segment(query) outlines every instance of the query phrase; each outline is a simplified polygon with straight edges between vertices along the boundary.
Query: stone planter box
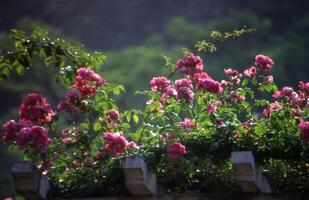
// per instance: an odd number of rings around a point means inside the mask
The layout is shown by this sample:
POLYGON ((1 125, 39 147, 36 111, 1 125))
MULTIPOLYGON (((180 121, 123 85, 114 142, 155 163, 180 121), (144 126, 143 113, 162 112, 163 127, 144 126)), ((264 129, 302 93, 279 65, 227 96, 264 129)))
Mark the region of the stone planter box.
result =
POLYGON ((271 193, 271 188, 266 178, 262 173, 260 169, 256 164, 254 157, 251 151, 237 151, 231 153, 231 159, 234 170, 235 176, 236 181, 240 184, 241 187, 243 192, 257 192, 259 191, 263 193, 271 193))
POLYGON ((32 162, 28 161, 18 161, 11 164, 11 172, 14 182, 15 190, 22 196, 26 199, 47 199, 48 197, 49 187, 49 183, 47 178, 43 175, 40 172, 33 164, 32 162))
POLYGON ((156 175, 152 173, 151 173, 147 170, 147 166, 143 158, 139 156, 133 156, 135 157, 130 157, 125 159, 123 163, 123 169, 125 176, 125 185, 132 195, 137 196, 148 196, 157 194, 157 186, 156 175))

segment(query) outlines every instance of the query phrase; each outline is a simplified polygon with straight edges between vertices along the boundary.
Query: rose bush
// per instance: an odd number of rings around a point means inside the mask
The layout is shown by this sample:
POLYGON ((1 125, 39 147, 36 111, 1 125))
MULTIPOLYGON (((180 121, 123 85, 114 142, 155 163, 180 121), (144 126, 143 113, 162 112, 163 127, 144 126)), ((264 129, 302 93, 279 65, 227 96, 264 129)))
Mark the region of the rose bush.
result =
POLYGON ((224 70, 227 78, 218 82, 203 70, 203 62, 201 58, 191 53, 186 52, 183 58, 177 61, 175 69, 181 73, 183 77, 175 81, 162 76, 153 78, 150 82, 151 90, 142 92, 150 97, 145 109, 143 116, 144 123, 138 128, 133 137, 140 142, 141 153, 147 158, 154 171, 158 174, 160 182, 168 191, 179 191, 196 190, 205 192, 238 190, 233 184, 232 169, 229 159, 232 151, 249 150, 253 152, 274 187, 273 191, 292 190, 298 188, 304 189, 308 173, 307 168, 309 156, 308 133, 308 83, 300 81, 298 91, 286 86, 278 90, 270 73, 274 63, 270 57, 263 55, 257 55, 253 61, 254 65, 241 72, 230 68, 224 70), (295 166, 296 169, 282 170, 280 175, 273 165, 277 165, 295 166), (284 182, 292 182, 289 186, 284 182), (286 179, 278 178, 285 175, 286 179), (295 177, 291 178, 293 172, 295 177))
MULTIPOLYGON (((234 180, 230 156, 232 151, 249 150, 253 152, 259 164, 270 181, 274 191, 308 191, 309 133, 309 83, 301 81, 297 90, 287 86, 279 90, 274 83, 274 78, 270 72, 275 63, 269 56, 257 55, 250 66, 242 72, 229 68, 224 70, 227 79, 219 81, 203 70, 207 69, 201 57, 186 51, 183 57, 173 64, 174 69, 169 77, 161 76, 154 77, 149 83, 151 89, 140 93, 149 96, 143 111, 132 110, 120 112, 112 96, 124 91, 123 86, 110 83, 89 67, 69 67, 60 69, 62 80, 70 89, 56 107, 52 108, 45 97, 37 93, 29 93, 22 102, 19 109, 19 119, 6 121, 2 126, 3 132, 2 141, 22 151, 25 159, 33 161, 50 180, 55 194, 59 196, 66 196, 127 194, 121 169, 122 159, 132 155, 139 155, 145 158, 150 170, 157 174, 159 183, 166 192, 183 192, 187 191, 210 192, 231 192, 240 190, 234 180), (182 76, 174 81, 172 76, 178 71, 182 76), (132 122, 136 125, 131 128, 132 122)), ((205 41, 197 46, 199 50, 206 44, 205 41)))

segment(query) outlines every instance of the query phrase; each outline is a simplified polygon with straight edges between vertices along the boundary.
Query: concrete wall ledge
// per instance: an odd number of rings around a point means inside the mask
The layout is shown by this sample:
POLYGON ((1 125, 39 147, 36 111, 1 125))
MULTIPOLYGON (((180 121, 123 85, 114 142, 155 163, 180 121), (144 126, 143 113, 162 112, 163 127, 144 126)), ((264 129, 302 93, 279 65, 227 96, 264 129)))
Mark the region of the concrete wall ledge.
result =
POLYGON ((243 194, 191 194, 169 195, 162 195, 143 197, 132 196, 130 197, 106 197, 92 198, 60 199, 53 199, 56 200, 292 200, 305 200, 308 196, 309 194, 254 194, 245 194, 241 193, 243 194))

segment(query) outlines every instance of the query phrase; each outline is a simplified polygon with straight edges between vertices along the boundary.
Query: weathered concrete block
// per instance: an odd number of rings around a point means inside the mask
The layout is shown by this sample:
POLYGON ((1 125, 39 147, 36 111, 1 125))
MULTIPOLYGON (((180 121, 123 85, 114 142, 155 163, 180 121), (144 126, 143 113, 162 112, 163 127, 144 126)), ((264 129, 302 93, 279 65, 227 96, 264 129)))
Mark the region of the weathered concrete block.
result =
POLYGON ((238 151, 236 152, 232 152, 231 154, 231 158, 234 170, 235 177, 236 181, 240 184, 241 187, 244 192, 255 192, 260 191, 264 193, 271 193, 271 188, 265 176, 263 175, 261 170, 256 165, 254 157, 251 151, 238 151))
POLYGON ((144 196, 155 195, 157 192, 157 186, 156 175, 147 171, 147 166, 143 158, 139 156, 136 156, 132 157, 126 158, 123 164, 123 168, 125 176, 125 184, 127 188, 131 193, 132 195, 137 196, 144 196))
POLYGON ((49 183, 47 178, 39 172, 39 170, 35 167, 33 163, 29 161, 19 161, 12 163, 11 169, 11 173, 14 181, 15 190, 22 196, 26 199, 47 199, 48 195, 49 187, 49 183))

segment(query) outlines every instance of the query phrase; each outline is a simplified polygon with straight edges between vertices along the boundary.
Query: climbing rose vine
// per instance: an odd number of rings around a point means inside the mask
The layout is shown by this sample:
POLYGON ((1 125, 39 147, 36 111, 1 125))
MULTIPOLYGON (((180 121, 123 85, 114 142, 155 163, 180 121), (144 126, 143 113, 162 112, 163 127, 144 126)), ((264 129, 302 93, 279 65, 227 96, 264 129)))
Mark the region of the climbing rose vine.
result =
POLYGON ((175 63, 173 75, 178 72, 181 76, 175 80, 161 75, 153 77, 149 82, 149 90, 140 93, 148 97, 144 111, 132 110, 120 111, 112 97, 124 90, 123 86, 110 83, 91 68, 83 66, 76 69, 73 80, 68 91, 54 110, 45 97, 38 93, 29 93, 20 104, 18 120, 7 120, 2 126, 3 132, 2 141, 23 152, 25 159, 30 159, 48 176, 62 195, 73 194, 82 190, 81 185, 91 183, 95 186, 104 185, 109 192, 115 190, 114 185, 123 184, 123 178, 120 173, 123 158, 130 156, 144 156, 150 169, 158 175, 160 184, 168 191, 205 190, 203 184, 209 180, 217 180, 213 188, 223 188, 233 190, 233 182, 230 155, 232 151, 249 150, 259 157, 269 175, 279 173, 273 165, 279 162, 294 160, 300 175, 295 184, 302 185, 304 170, 304 161, 309 160, 309 82, 300 81, 297 89, 287 86, 278 89, 275 83, 275 79, 270 73, 274 65, 272 58, 261 54, 256 56, 249 67, 241 71, 230 68, 223 69, 226 79, 219 80, 209 74, 202 58, 191 53, 186 54, 175 63), (134 128, 130 127, 134 123, 134 128))

